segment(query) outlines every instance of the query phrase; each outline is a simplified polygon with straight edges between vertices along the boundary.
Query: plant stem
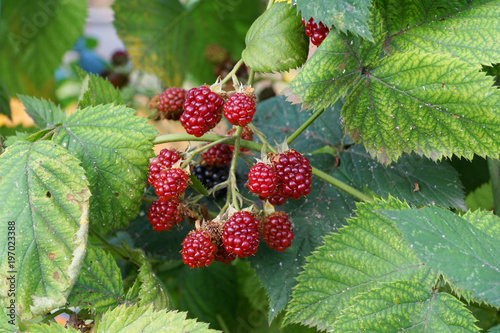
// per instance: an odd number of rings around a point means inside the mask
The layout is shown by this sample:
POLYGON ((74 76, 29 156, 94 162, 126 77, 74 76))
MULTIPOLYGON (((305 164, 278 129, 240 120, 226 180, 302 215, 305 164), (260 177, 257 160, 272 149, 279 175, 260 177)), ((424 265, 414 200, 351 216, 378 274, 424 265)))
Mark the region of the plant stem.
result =
POLYGON ((250 69, 249 79, 248 80, 247 84, 248 86, 252 86, 254 80, 255 72, 253 69, 250 69))
POLYGON ((90 235, 91 234, 100 240, 109 250, 111 252, 123 260, 128 261, 129 259, 128 253, 122 251, 125 251, 116 246, 111 244, 98 232, 93 228, 91 226, 89 230, 90 231, 90 235))
POLYGON ((269 0, 267 6, 266 11, 268 9, 273 5, 274 1, 275 0, 269 0))
MULTIPOLYGON (((363 193, 335 178, 312 166, 312 174, 334 186, 348 193, 362 201, 373 201, 373 198, 363 193)), ((186 133, 177 133, 175 134, 166 134, 158 136, 153 141, 154 144, 184 141, 210 141, 212 142, 227 137, 211 134, 206 134, 197 138, 186 133)), ((259 152, 262 150, 263 145, 255 142, 240 139, 238 146, 259 152)), ((236 141, 234 137, 228 139, 227 143, 230 144, 236 141)), ((273 147, 269 146, 264 139, 264 141, 271 151, 276 151, 273 147)), ((239 150, 235 144, 235 152, 239 150)))
POLYGON ((325 111, 325 109, 321 109, 313 114, 310 118, 299 127, 287 140, 287 144, 290 144, 308 127, 325 111))
POLYGON ((237 160, 239 154, 241 138, 243 127, 238 126, 234 135, 235 139, 234 145, 233 156, 230 169, 229 176, 228 197, 231 193, 232 199, 232 204, 235 209, 239 211, 239 206, 237 197, 236 188, 237 188, 236 183, 236 177, 235 172, 236 168, 237 160))
POLYGON ((240 59, 235 65, 231 71, 227 74, 221 82, 220 81, 221 86, 225 83, 230 79, 233 77, 239 68, 243 63, 243 59, 240 59))

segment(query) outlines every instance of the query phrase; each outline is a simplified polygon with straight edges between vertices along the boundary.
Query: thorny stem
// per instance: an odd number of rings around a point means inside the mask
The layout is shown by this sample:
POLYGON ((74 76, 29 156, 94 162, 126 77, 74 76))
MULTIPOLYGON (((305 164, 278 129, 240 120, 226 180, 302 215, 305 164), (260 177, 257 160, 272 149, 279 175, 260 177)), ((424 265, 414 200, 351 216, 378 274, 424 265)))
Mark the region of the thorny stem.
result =
POLYGON ((222 85, 224 84, 235 75, 240 66, 243 64, 243 59, 240 59, 235 65, 231 71, 231 72, 228 73, 220 83, 222 85))
POLYGON ((230 137, 226 137, 212 142, 208 144, 204 145, 199 148, 192 151, 186 160, 184 160, 181 166, 181 168, 185 168, 191 161, 196 155, 205 150, 208 149, 213 146, 224 142, 230 139, 230 137))
MULTIPOLYGON (((373 198, 370 196, 365 194, 335 178, 312 166, 312 174, 332 185, 348 193, 362 201, 372 202, 373 198)), ((198 138, 197 138, 186 133, 177 133, 175 134, 166 134, 158 136, 152 141, 155 144, 170 142, 189 141, 215 141, 226 137, 212 134, 206 134, 198 138)), ((262 150, 263 145, 255 142, 240 139, 237 147, 241 147, 259 152, 262 150)), ((235 137, 228 139, 227 143, 230 144, 236 141, 235 137)), ((266 143, 265 143, 270 151, 276 151, 273 147, 266 143)), ((240 150, 237 150, 235 145, 235 152, 240 150)))
POLYGON ((325 109, 321 109, 313 114, 310 118, 299 127, 287 140, 287 144, 290 144, 308 127, 325 111, 325 109))

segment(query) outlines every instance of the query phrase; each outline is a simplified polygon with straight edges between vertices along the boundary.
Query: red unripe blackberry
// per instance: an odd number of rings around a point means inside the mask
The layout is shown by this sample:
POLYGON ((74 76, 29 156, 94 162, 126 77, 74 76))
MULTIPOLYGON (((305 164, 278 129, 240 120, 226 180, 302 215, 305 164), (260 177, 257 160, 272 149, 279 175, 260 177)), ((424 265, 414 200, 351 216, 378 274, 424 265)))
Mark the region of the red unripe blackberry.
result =
POLYGON ((327 36, 329 32, 329 28, 326 27, 322 22, 316 23, 313 18, 310 18, 306 24, 304 18, 302 18, 302 21, 305 26, 306 35, 311 38, 311 41, 314 45, 319 46, 327 36))
POLYGON ((230 253, 232 253, 241 258, 250 256, 256 253, 258 247, 260 234, 259 231, 259 221, 256 219, 249 213, 245 211, 235 212, 225 223, 223 231, 222 240, 226 250, 230 253))
POLYGON ((309 194, 311 190, 311 185, 312 169, 307 158, 304 157, 299 153, 294 150, 289 150, 281 154, 279 154, 274 158, 275 168, 277 174, 282 183, 282 192, 286 197, 290 197, 296 200, 303 196, 305 196, 309 194))
POLYGON ((127 73, 115 72, 111 72, 107 77, 108 81, 116 88, 120 89, 126 86, 129 82, 129 76, 127 73))
POLYGON ((238 126, 245 126, 251 122, 254 114, 256 110, 255 102, 250 96, 240 93, 234 93, 228 98, 223 107, 224 111, 224 115, 229 122, 233 125, 238 126))
POLYGON ((206 86, 202 86, 197 88, 193 88, 188 91, 186 95, 186 99, 183 106, 184 110, 180 120, 187 133, 199 137, 213 128, 218 124, 222 117, 222 109, 225 101, 217 94, 213 92, 206 86))
POLYGON ((218 167, 226 166, 231 164, 231 159, 232 161, 233 154, 230 148, 227 144, 217 144, 204 151, 201 155, 202 159, 205 161, 206 165, 214 165, 218 167))
MULTIPOLYGON (((253 141, 253 132, 251 131, 249 127, 244 127, 241 134, 241 139, 249 141, 253 141)), ((233 135, 236 131, 236 127, 232 127, 227 133, 228 136, 233 135)), ((249 150, 245 148, 240 148, 240 152, 246 152, 249 150)), ((233 145, 229 145, 231 152, 234 152, 234 147, 233 145)))
POLYGON ((175 163, 181 159, 178 153, 173 149, 162 149, 156 157, 151 160, 149 167, 148 184, 153 185, 157 178, 160 172, 161 171, 172 167, 175 163))
POLYGON ((282 205, 285 203, 286 199, 290 198, 284 194, 282 190, 283 185, 282 187, 281 181, 279 181, 273 192, 272 192, 266 197, 259 196, 260 199, 264 201, 265 200, 269 201, 269 203, 275 206, 282 205))
POLYGON ((268 196, 273 193, 277 186, 278 178, 274 169, 272 165, 259 162, 250 168, 248 175, 248 187, 251 192, 257 194, 260 198, 264 198, 268 196))
POLYGON ((183 112, 183 106, 185 99, 186 91, 181 88, 167 88, 159 97, 158 110, 163 113, 164 119, 175 120, 179 120, 183 112))
POLYGON ((161 201, 167 201, 178 198, 182 196, 187 186, 187 175, 182 169, 178 168, 173 168, 169 169, 162 170, 153 185, 156 193, 161 201))
POLYGON ((151 205, 148 210, 148 219, 149 223, 153 226, 153 231, 163 231, 168 230, 183 219, 179 208, 179 202, 176 198, 175 200, 164 202, 157 200, 153 201, 151 205))
POLYGON ((203 266, 207 266, 213 261, 216 250, 216 247, 210 241, 208 234, 204 231, 191 231, 186 237, 183 242, 182 247, 182 256, 183 262, 191 268, 199 267, 203 266))
POLYGON ((288 216, 285 212, 275 212, 267 216, 263 221, 263 239, 269 247, 277 251, 281 252, 290 246, 293 238, 293 233, 291 223, 288 216))
POLYGON ((215 255, 215 260, 219 262, 221 262, 225 264, 229 264, 236 259, 236 255, 228 252, 225 248, 223 244, 221 244, 220 248, 219 246, 215 255))
POLYGON ((114 66, 122 66, 128 63, 129 57, 127 52, 123 50, 116 50, 112 55, 111 59, 114 66))

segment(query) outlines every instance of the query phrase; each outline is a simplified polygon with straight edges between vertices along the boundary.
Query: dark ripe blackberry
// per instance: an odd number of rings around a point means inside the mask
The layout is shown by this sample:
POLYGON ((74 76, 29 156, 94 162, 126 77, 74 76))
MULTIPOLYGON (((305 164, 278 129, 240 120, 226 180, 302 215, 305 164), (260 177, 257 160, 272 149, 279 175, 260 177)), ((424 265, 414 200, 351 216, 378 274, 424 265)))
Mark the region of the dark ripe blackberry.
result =
MULTIPOLYGON (((205 188, 209 190, 218 184, 222 183, 228 179, 229 171, 229 166, 219 167, 213 166, 209 166, 197 164, 193 168, 192 173, 201 181, 205 188)), ((216 192, 215 195, 217 196, 225 193, 226 189, 225 188, 216 192)))

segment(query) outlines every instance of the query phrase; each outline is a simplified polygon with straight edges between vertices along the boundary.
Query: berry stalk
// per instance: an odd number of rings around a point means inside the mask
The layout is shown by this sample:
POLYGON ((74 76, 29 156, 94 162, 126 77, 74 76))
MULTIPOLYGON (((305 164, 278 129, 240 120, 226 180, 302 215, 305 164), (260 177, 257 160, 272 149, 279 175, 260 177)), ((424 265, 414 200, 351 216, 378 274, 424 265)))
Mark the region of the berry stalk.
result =
POLYGON ((235 209, 239 211, 239 207, 236 188, 237 187, 236 182, 236 177, 235 173, 237 160, 240 150, 241 136, 243 129, 243 127, 238 126, 234 135, 235 140, 234 145, 234 150, 233 157, 231 163, 229 175, 228 199, 231 194, 232 198, 232 204, 235 209))
POLYGON ((324 108, 316 112, 293 133, 292 134, 287 140, 287 144, 291 144, 297 137, 315 121, 325 110, 324 108))
POLYGON ((181 168, 185 168, 197 154, 206 150, 215 145, 226 142, 227 141, 231 139, 227 137, 220 139, 212 142, 208 144, 202 146, 197 149, 193 150, 189 155, 186 160, 182 163, 181 168))
MULTIPOLYGON (((374 198, 361 192, 347 184, 335 178, 312 166, 311 166, 313 175, 342 190, 362 201, 372 202, 374 198)), ((185 133, 178 133, 174 134, 166 134, 157 136, 153 141, 153 144, 184 141, 208 141, 212 142, 227 137, 211 134, 206 134, 200 137, 195 137, 185 133)), ((258 143, 239 139, 238 148, 241 147, 258 152, 262 150, 263 145, 258 143)), ((233 144, 236 140, 236 138, 229 138, 226 144, 233 144)), ((265 143, 271 152, 277 152, 273 147, 266 143, 265 143)))
POLYGON ((240 59, 234 66, 232 70, 220 81, 220 85, 222 86, 230 79, 232 79, 233 75, 235 75, 240 66, 243 64, 243 59, 240 59))

